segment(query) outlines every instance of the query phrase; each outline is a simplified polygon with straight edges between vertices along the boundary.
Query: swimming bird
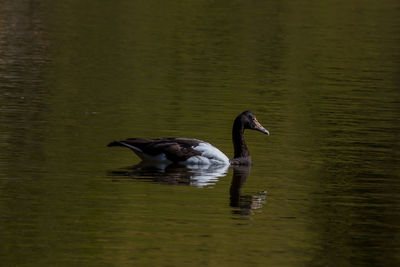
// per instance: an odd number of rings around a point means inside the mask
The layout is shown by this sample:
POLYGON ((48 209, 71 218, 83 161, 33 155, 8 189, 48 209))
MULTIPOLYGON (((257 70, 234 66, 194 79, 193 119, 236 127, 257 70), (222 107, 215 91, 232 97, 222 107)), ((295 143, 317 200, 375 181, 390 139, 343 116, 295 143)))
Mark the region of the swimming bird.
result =
POLYGON ((269 135, 269 131, 264 128, 257 120, 254 114, 251 110, 246 110, 237 116, 234 121, 232 131, 232 139, 234 147, 234 158, 230 159, 222 152, 211 144, 201 140, 186 138, 169 138, 147 139, 131 138, 121 141, 114 141, 108 144, 109 147, 114 146, 120 146, 129 148, 139 156, 143 161, 167 164, 177 163, 183 165, 243 165, 251 165, 251 159, 250 154, 244 139, 244 130, 249 129, 256 130, 269 135))

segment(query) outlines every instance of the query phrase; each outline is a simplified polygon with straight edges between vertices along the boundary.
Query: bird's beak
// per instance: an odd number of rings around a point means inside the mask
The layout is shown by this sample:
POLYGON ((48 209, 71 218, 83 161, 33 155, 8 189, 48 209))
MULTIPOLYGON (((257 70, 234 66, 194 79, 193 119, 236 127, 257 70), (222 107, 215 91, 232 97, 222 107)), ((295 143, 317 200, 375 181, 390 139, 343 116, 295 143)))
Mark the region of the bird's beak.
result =
POLYGON ((267 130, 258 122, 256 118, 254 118, 253 123, 254 121, 254 125, 255 125, 253 129, 261 132, 268 135, 270 134, 268 130, 267 130))

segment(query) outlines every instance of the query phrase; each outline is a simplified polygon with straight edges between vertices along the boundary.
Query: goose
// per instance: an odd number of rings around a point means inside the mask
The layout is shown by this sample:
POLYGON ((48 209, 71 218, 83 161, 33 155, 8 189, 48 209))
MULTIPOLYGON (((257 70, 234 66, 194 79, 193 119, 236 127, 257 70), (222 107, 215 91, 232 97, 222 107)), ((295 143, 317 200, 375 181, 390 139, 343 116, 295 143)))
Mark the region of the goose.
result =
POLYGON ((187 166, 194 165, 251 165, 251 159, 250 154, 244 139, 244 130, 248 129, 260 131, 262 133, 269 135, 269 131, 264 128, 257 120, 255 114, 250 110, 246 110, 237 116, 233 122, 232 135, 232 139, 234 147, 234 158, 230 159, 222 152, 211 144, 201 140, 186 138, 164 138, 150 139, 130 138, 120 141, 114 141, 108 144, 109 147, 117 146, 126 147, 130 149, 134 152, 145 162, 160 163, 168 165, 174 163, 187 166))

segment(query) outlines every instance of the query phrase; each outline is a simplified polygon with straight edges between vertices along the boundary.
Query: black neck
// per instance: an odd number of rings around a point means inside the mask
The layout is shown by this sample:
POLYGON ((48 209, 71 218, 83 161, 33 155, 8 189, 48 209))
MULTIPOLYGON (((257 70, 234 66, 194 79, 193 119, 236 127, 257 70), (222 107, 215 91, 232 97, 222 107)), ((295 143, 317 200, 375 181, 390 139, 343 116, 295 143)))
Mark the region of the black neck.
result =
POLYGON ((233 125, 232 134, 232 139, 234 147, 234 158, 241 158, 250 156, 250 154, 244 140, 244 127, 239 117, 237 118, 236 118, 233 125))

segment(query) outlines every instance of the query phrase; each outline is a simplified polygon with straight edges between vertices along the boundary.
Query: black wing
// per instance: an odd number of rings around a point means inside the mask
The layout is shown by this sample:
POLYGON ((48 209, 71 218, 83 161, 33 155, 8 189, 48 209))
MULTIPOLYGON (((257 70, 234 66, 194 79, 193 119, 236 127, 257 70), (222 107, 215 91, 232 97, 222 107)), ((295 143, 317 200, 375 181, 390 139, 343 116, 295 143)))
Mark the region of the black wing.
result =
POLYGON ((129 138, 122 141, 116 141, 112 142, 107 146, 122 146, 127 147, 139 153, 143 153, 151 156, 155 156, 164 153, 169 161, 175 162, 184 161, 192 156, 201 155, 201 153, 193 148, 197 146, 202 142, 201 140, 185 138, 169 138, 149 139, 129 138))

